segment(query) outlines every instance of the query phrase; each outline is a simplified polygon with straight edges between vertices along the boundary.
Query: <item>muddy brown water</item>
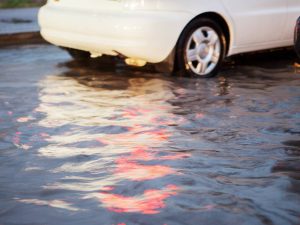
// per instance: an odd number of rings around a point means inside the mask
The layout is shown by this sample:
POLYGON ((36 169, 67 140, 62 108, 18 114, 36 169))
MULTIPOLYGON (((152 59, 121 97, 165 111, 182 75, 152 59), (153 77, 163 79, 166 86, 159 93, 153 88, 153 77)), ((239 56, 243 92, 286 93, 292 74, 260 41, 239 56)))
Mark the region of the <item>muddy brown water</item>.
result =
POLYGON ((63 50, 47 45, 38 45, 0 49, 0 225, 70 224, 133 225, 198 225, 202 224, 223 225, 233 224, 246 225, 274 224, 279 225, 300 225, 300 71, 293 67, 295 56, 289 51, 235 57, 234 61, 226 64, 217 78, 198 80, 156 73, 150 69, 132 70, 119 63, 115 67, 91 62, 74 62, 63 50))

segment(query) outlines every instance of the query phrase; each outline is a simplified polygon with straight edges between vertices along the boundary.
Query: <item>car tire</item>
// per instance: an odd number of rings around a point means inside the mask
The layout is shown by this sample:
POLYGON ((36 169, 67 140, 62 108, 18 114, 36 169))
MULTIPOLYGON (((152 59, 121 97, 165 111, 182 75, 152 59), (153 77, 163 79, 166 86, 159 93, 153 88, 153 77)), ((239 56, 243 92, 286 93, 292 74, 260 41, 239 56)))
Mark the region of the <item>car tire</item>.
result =
POLYGON ((180 72, 187 76, 199 78, 207 78, 215 76, 218 72, 226 54, 226 39, 223 31, 220 25, 213 20, 208 18, 199 18, 194 20, 189 24, 187 26, 182 33, 178 41, 176 49, 176 63, 180 72))

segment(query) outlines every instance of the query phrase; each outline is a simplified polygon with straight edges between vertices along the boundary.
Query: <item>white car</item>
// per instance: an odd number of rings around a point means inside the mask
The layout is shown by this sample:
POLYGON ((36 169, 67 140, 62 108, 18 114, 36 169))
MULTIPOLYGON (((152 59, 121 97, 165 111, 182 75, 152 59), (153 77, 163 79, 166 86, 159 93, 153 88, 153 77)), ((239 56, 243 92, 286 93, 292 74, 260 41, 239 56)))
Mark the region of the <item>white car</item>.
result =
POLYGON ((127 64, 141 66, 147 63, 156 63, 160 69, 171 70, 175 67, 189 75, 200 77, 210 77, 216 75, 224 58, 231 55, 253 51, 289 46, 293 45, 295 24, 300 14, 300 0, 156 0, 49 0, 39 13, 39 21, 42 36, 49 42, 59 46, 68 48, 74 57, 89 53, 93 57, 107 55, 124 57, 127 64))

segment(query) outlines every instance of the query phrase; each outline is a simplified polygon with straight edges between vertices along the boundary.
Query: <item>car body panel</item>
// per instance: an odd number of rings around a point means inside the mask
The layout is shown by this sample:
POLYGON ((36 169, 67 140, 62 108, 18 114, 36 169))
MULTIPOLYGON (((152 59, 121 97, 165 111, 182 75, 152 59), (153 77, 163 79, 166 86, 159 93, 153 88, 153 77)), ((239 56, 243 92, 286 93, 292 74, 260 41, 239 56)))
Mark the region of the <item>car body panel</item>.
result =
MULTIPOLYGON (((288 46, 293 44, 293 29, 300 12, 300 0, 253 0, 249 1, 233 0, 185 0, 140 0, 143 4, 130 4, 125 6, 124 2, 130 2, 131 0, 55 0, 49 0, 47 4, 41 8, 39 15, 39 21, 41 28, 41 33, 44 38, 55 45, 88 51, 94 54, 122 55, 129 58, 141 59, 147 62, 156 63, 161 62, 168 57, 174 48, 184 28, 195 18, 205 13, 213 13, 222 17, 229 27, 230 39, 228 55, 273 48, 288 46)), ((139 2, 139 0, 132 0, 134 2, 139 2)))
POLYGON ((288 0, 288 13, 286 25, 284 29, 284 38, 287 39, 292 39, 294 30, 295 23, 299 17, 300 15, 300 1, 298 0, 288 0))
POLYGON ((185 22, 192 19, 192 15, 182 12, 167 12, 163 11, 159 12, 147 11, 123 11, 119 12, 111 11, 89 14, 84 11, 76 11, 68 9, 58 9, 55 7, 46 6, 40 10, 39 19, 42 36, 48 41, 56 45, 60 46, 88 51, 95 55, 100 54, 117 55, 119 54, 129 58, 135 58, 147 61, 147 62, 156 63, 163 61, 170 53, 176 44, 178 36, 181 32, 186 24, 185 22))
POLYGON ((270 0, 250 1, 246 2, 238 0, 222 0, 231 17, 234 24, 235 34, 235 41, 234 45, 237 46, 254 45, 258 43, 270 42, 275 41, 282 40, 283 33, 277 31, 283 28, 286 20, 287 12, 287 0, 270 0))

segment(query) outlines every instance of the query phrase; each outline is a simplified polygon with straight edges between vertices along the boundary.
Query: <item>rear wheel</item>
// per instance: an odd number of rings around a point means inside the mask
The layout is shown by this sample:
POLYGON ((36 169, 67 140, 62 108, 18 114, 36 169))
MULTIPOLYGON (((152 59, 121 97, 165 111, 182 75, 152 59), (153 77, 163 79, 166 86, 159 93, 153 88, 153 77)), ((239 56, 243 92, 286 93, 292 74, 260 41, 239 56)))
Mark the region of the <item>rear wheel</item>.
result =
POLYGON ((226 51, 226 39, 223 31, 219 24, 208 18, 200 18, 194 20, 186 27, 181 36, 178 42, 177 46, 176 59, 178 64, 179 70, 183 72, 186 75, 195 77, 204 78, 215 76, 218 72, 223 61, 225 57, 226 51))

